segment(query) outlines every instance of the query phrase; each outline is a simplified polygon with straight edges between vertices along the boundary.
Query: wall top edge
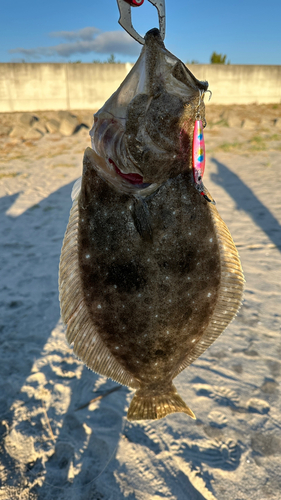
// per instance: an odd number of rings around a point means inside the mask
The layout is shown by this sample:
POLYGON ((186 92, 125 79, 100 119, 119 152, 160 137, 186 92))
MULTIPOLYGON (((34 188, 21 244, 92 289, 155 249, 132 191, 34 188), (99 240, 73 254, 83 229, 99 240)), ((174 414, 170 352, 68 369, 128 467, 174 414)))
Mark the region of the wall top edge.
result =
POLYGON ((9 62, 0 62, 0 66, 6 65, 15 66, 37 66, 41 65, 42 66, 46 65, 55 66, 86 66, 93 66, 95 65, 104 67, 111 66, 115 67, 124 66, 128 64, 132 65, 135 63, 128 63, 130 62, 122 63, 68 63, 46 62, 27 62, 23 63, 9 62))
MULTIPOLYGON (((9 62, 0 62, 0 66, 8 65, 12 66, 37 66, 41 65, 66 66, 100 66, 104 67, 111 66, 115 67, 128 65, 128 64, 133 66, 135 64, 130 62, 122 63, 68 63, 46 62, 27 62, 23 63, 9 62)), ((281 65, 269 65, 265 64, 261 65, 255 64, 211 64, 203 64, 199 63, 197 64, 185 63, 186 66, 191 67, 206 67, 211 68, 209 67, 220 68, 227 68, 229 69, 235 67, 248 68, 246 67, 255 68, 281 68, 281 65)))

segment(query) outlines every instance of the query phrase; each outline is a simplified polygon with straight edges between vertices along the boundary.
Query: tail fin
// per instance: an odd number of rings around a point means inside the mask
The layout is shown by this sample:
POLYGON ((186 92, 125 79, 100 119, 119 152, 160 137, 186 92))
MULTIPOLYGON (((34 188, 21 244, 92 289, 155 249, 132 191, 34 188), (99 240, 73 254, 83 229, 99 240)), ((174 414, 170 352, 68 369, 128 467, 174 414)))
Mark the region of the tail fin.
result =
POLYGON ((185 403, 175 390, 174 390, 165 394, 157 395, 152 395, 144 396, 144 391, 137 391, 132 400, 127 415, 127 419, 131 421, 136 420, 155 419, 160 419, 172 413, 183 412, 189 415, 191 418, 196 419, 195 415, 189 407, 185 403))

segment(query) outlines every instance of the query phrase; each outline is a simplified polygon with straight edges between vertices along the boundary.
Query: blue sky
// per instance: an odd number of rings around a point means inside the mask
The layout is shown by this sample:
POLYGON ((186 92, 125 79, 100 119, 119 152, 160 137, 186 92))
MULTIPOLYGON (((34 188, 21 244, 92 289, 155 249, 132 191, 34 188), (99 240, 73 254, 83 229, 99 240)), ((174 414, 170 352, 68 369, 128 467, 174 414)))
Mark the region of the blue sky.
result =
MULTIPOLYGON (((48 0, 44 2, 32 0, 0 0, 0 62, 56 62, 106 60, 113 52, 117 60, 124 62, 134 62, 139 54, 141 46, 126 35, 118 23, 119 13, 116 0, 48 0)), ((281 64, 281 38, 280 34, 281 0, 266 1, 262 0, 204 0, 194 2, 189 0, 166 0, 166 47, 184 62, 195 60, 201 63, 209 63, 210 57, 213 51, 225 54, 232 64, 281 64)), ((146 0, 142 6, 132 9, 134 26, 141 35, 158 24, 157 10, 146 0)))

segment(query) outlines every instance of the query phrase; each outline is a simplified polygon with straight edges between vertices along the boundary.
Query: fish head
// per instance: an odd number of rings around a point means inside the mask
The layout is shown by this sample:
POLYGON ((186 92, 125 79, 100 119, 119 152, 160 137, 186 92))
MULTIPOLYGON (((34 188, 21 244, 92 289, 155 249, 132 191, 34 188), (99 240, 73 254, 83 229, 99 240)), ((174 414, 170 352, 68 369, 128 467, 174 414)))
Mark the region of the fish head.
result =
POLYGON ((145 36, 145 44, 138 60, 119 88, 95 115, 93 128, 90 132, 93 149, 97 155, 105 160, 108 176, 123 187, 129 182, 131 190, 143 189, 143 194, 149 193, 164 182, 184 171, 189 170, 192 178, 192 142, 195 119, 200 115, 200 119, 204 122, 205 110, 203 98, 209 83, 198 81, 182 62, 165 48, 158 29, 152 29, 145 36), (121 180, 117 180, 115 173, 121 180))

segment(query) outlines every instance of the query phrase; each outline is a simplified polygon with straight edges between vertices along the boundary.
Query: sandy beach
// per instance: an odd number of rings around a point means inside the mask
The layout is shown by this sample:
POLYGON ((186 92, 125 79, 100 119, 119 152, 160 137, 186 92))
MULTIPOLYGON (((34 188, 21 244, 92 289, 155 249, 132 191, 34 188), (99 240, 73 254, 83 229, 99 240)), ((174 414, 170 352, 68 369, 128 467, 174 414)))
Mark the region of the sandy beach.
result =
MULTIPOLYGON (((246 281, 243 305, 236 319, 210 348, 175 380, 178 391, 197 416, 195 422, 184 414, 173 414, 161 420, 132 423, 125 419, 132 392, 124 387, 79 409, 92 399, 115 387, 116 383, 90 371, 75 357, 66 342, 60 315, 58 295, 58 268, 61 247, 71 205, 70 195, 74 181, 81 175, 83 152, 90 144, 89 131, 85 126, 72 136, 63 136, 58 133, 46 133, 37 139, 24 139, 2 135, 0 139, 0 246, 1 250, 0 307, 0 500, 11 500, 277 500, 281 500, 281 320, 280 293, 281 271, 281 128, 271 122, 281 116, 281 105, 261 106, 208 106, 206 114, 208 125, 205 135, 207 159, 205 184, 216 201, 218 211, 228 226, 239 251, 246 281), (245 126, 237 126, 229 116, 239 116, 245 126)), ((19 117, 15 114, 0 115, 0 123, 7 128, 19 117)), ((80 111, 80 121, 89 125, 92 113, 80 111)), ((52 118, 52 113, 37 113, 40 122, 52 118)))

